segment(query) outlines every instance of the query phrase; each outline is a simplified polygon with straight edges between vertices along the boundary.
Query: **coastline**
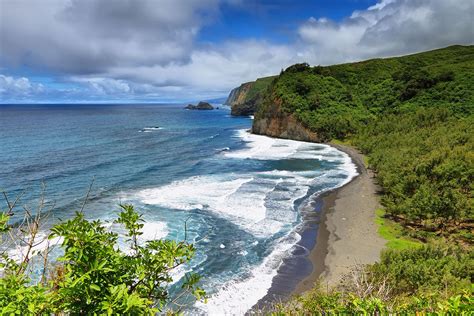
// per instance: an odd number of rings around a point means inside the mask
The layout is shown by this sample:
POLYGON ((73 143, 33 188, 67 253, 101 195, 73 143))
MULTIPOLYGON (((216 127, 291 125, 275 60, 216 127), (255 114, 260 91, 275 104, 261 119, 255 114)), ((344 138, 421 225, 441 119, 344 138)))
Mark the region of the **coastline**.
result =
POLYGON ((329 287, 336 286, 344 275, 350 272, 353 266, 359 264, 368 264, 376 262, 379 258, 380 252, 384 247, 386 242, 377 232, 378 228, 375 222, 375 210, 380 207, 377 195, 379 190, 374 180, 374 173, 365 167, 363 155, 354 148, 330 143, 329 145, 349 155, 353 163, 356 164, 359 175, 343 186, 333 190, 322 196, 323 206, 316 244, 307 256, 313 266, 312 272, 298 284, 292 294, 298 295, 313 288, 319 280, 322 286, 329 287))
POLYGON ((349 155, 352 161, 356 166, 358 175, 342 186, 323 193, 315 198, 302 210, 303 224, 299 232, 301 239, 297 244, 299 251, 295 251, 288 257, 284 259, 266 295, 259 300, 246 314, 269 309, 276 302, 283 302, 296 295, 300 295, 313 288, 318 282, 323 286, 329 288, 337 285, 343 275, 349 273, 352 267, 357 264, 367 264, 376 262, 379 258, 380 251, 384 248, 386 242, 377 232, 378 228, 375 222, 375 211, 379 206, 377 194, 379 189, 374 180, 373 172, 364 166, 364 156, 354 148, 337 144, 329 143, 329 145, 349 155))

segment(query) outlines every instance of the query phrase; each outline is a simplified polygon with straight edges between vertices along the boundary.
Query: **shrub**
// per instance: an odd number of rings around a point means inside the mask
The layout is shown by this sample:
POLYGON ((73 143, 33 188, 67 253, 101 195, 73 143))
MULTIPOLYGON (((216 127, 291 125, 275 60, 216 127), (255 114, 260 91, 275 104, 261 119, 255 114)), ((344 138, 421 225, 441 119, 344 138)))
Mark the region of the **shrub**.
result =
MULTIPOLYGON (((56 266, 49 278, 36 282, 26 273, 31 258, 26 257, 18 264, 4 253, 2 262, 3 274, 0 280, 0 310, 2 314, 40 314, 47 313, 90 314, 153 314, 164 310, 169 302, 168 287, 172 280, 170 272, 177 267, 189 261, 194 254, 194 247, 190 243, 165 240, 152 240, 141 243, 139 239, 143 225, 143 219, 134 209, 132 205, 122 205, 118 219, 114 222, 125 227, 128 249, 120 249, 117 234, 106 229, 101 221, 87 221, 82 212, 77 212, 74 218, 58 224, 52 228, 50 238, 58 237, 62 239, 61 247, 64 252, 58 259, 56 266)), ((204 298, 205 292, 197 286, 199 276, 189 273, 182 287, 185 294, 189 293, 200 299, 204 298)), ((1 218, 0 226, 7 227, 8 213, 4 212, 1 218)), ((5 232, 10 228, 3 228, 5 232)))

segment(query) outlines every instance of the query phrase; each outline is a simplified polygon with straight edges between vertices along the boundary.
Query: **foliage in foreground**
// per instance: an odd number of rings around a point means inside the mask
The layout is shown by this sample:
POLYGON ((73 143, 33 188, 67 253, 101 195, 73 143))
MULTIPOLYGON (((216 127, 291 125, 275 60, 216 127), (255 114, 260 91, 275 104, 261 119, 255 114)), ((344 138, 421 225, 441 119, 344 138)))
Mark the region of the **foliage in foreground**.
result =
MULTIPOLYGON (((125 230, 128 248, 122 251, 118 246, 118 234, 108 230, 101 221, 87 221, 79 211, 74 218, 56 225, 52 228, 50 238, 60 237, 62 241, 61 246, 63 253, 52 269, 47 260, 47 254, 43 258, 43 279, 36 281, 30 278, 29 269, 37 257, 33 252, 35 241, 29 237, 37 235, 39 226, 38 217, 30 217, 27 232, 26 254, 19 263, 9 257, 7 252, 3 253, 1 265, 0 292, 0 314, 9 314, 33 315, 42 314, 101 314, 105 315, 120 314, 151 315, 164 310, 169 301, 168 286, 172 280, 170 273, 173 269, 189 261, 194 254, 193 246, 184 242, 164 240, 152 240, 140 243, 140 238, 143 221, 131 205, 121 205, 121 211, 118 218, 114 223, 122 226, 125 230)), ((187 281, 182 285, 183 293, 189 293, 200 299, 206 294, 197 285, 199 277, 193 274, 187 276, 187 281)), ((2 213, 0 225, 3 235, 13 229, 8 224, 10 211, 2 213)))
POLYGON ((344 279, 343 283, 337 290, 326 291, 320 286, 313 289, 307 293, 275 308, 274 315, 299 314, 348 313, 407 313, 424 312, 433 313, 448 312, 463 313, 468 314, 474 312, 474 302, 472 281, 474 277, 474 253, 464 253, 459 247, 440 244, 434 244, 408 250, 387 250, 382 253, 380 262, 354 271, 344 279))

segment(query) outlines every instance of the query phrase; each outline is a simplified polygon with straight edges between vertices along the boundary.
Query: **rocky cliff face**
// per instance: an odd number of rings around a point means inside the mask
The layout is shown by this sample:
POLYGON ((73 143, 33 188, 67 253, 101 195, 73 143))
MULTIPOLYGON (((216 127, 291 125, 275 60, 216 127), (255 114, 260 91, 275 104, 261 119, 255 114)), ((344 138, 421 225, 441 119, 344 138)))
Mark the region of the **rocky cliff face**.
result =
POLYGON ((250 89, 250 88, 254 82, 249 82, 241 84, 239 87, 233 89, 230 93, 225 103, 224 104, 231 106, 235 105, 236 104, 240 104, 244 102, 246 98, 247 94, 250 89))
POLYGON ((254 82, 245 83, 231 91, 225 103, 227 105, 231 106, 231 114, 237 116, 245 116, 255 114, 252 130, 253 133, 267 136, 297 140, 315 142, 322 142, 316 133, 311 131, 300 123, 293 115, 285 112, 281 108, 281 103, 277 100, 273 101, 270 106, 263 106, 264 93, 271 93, 267 89, 274 77, 268 77, 266 78, 261 78, 254 82))
POLYGON ((316 133, 311 131, 300 123, 293 115, 283 112, 278 101, 276 101, 264 109, 260 109, 255 117, 252 128, 252 133, 274 137, 311 142, 321 142, 321 140, 316 133))
POLYGON ((252 115, 255 113, 257 105, 254 99, 248 100, 248 95, 250 90, 255 82, 249 82, 243 84, 237 88, 233 89, 226 100, 225 104, 231 106, 231 114, 235 116, 245 116, 252 115))
POLYGON ((275 77, 268 77, 260 78, 255 81, 245 83, 231 91, 225 103, 227 105, 231 106, 231 114, 237 116, 244 116, 253 115, 258 109, 259 103, 260 105, 264 94, 268 87, 275 77))

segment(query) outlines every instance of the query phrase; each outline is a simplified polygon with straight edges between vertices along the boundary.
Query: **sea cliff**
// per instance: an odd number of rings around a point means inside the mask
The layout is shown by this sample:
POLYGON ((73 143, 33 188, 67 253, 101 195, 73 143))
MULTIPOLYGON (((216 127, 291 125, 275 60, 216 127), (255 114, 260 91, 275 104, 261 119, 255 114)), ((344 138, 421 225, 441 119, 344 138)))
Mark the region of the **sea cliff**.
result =
POLYGON ((389 114, 412 113, 424 109, 449 111, 458 116, 470 116, 472 105, 472 77, 468 70, 472 62, 472 50, 474 46, 461 46, 460 45, 406 56, 383 59, 374 59, 360 62, 322 67, 318 66, 312 67, 305 63, 292 65, 277 76, 258 79, 254 82, 245 83, 231 92, 228 102, 232 109, 232 115, 254 115, 253 133, 283 138, 317 142, 328 142, 334 139, 350 138, 358 134, 367 127, 369 123, 385 118, 389 114))
POLYGON ((297 120, 295 116, 284 112, 279 101, 274 101, 263 111, 258 112, 254 119, 252 130, 253 133, 261 135, 265 135, 273 137, 314 142, 321 142, 321 140, 318 136, 318 134, 310 130, 297 120))
POLYGON ((263 77, 265 78, 260 78, 255 81, 244 83, 239 86, 231 91, 225 103, 231 107, 231 114, 235 116, 246 116, 253 115, 257 110, 259 105, 262 101, 264 93, 272 81, 276 77, 263 77))

